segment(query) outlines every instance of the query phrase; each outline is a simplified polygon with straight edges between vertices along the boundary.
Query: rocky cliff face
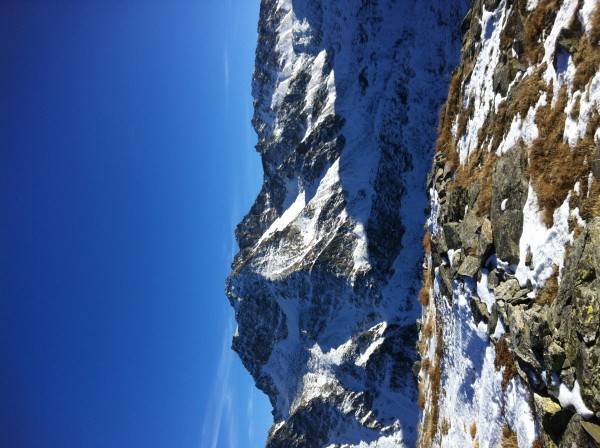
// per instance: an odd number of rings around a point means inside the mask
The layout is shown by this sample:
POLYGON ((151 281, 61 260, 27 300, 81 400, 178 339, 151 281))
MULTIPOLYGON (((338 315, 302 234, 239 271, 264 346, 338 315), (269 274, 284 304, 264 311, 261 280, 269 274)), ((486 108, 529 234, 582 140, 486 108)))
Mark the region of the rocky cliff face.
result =
POLYGON ((473 0, 470 6, 463 1, 395 0, 262 0, 253 88, 255 111, 253 120, 264 170, 264 184, 255 203, 236 231, 239 247, 226 288, 239 325, 232 346, 273 405, 274 423, 267 442, 268 447, 464 446, 583 447, 600 442, 600 278, 600 7, 597 0, 473 0))
POLYGON ((585 447, 600 444, 600 327, 600 141, 600 8, 595 0, 534 1, 475 0, 463 24, 464 37, 460 64, 453 75, 448 99, 442 111, 434 164, 429 177, 431 212, 424 241, 426 270, 421 297, 424 306, 419 347, 422 359, 419 381, 422 410, 420 446, 454 446, 585 447))
POLYGON ((300 0, 263 0, 261 6, 253 88, 255 108, 253 124, 259 138, 257 148, 263 161, 264 183, 257 200, 236 231, 239 248, 226 288, 239 325, 232 345, 260 388, 270 397, 275 421, 266 444, 271 447, 369 446, 414 446, 418 421, 417 394, 411 367, 416 359, 417 321, 421 308, 415 300, 420 285, 422 254, 420 243, 427 202, 425 187, 434 147, 437 111, 445 98, 451 71, 458 62, 460 43, 459 25, 468 7, 464 1, 368 0, 342 1, 300 0))

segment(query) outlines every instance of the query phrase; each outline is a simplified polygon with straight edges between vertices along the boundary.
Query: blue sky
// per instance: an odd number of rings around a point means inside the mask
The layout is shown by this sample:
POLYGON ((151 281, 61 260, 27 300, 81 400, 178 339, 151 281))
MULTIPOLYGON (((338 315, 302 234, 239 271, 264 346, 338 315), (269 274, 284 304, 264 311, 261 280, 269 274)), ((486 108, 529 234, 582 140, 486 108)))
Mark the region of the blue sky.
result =
POLYGON ((261 172, 250 122, 252 107, 250 92, 259 0, 161 1, 59 1, 53 2, 16 0, 0 2, 0 359, 0 445, 14 448, 81 447, 263 447, 270 422, 269 406, 229 347, 235 323, 222 287, 236 248, 232 229, 249 208, 259 188, 261 172))

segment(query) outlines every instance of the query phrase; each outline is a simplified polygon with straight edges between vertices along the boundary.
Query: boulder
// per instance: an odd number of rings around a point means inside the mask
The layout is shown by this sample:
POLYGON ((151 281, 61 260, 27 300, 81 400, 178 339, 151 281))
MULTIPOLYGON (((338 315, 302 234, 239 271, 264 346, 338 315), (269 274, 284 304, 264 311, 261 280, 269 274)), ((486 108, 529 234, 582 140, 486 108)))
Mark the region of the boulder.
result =
POLYGON ((519 241, 521 236, 523 224, 523 208, 528 194, 528 183, 523 173, 526 165, 525 153, 519 145, 510 149, 498 160, 492 175, 492 186, 491 223, 496 251, 499 258, 512 264, 517 264, 519 260, 519 241), (502 211, 502 203, 506 197, 510 199, 502 211))

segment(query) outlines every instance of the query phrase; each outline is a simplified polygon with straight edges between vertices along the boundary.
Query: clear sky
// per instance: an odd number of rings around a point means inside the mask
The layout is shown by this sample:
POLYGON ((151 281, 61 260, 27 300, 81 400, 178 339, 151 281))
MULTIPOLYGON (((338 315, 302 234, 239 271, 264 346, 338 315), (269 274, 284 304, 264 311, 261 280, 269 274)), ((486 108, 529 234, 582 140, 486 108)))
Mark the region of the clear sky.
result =
POLYGON ((263 447, 271 417, 266 398, 258 391, 229 346, 235 322, 222 288, 234 251, 233 227, 249 208, 259 188, 261 173, 250 124, 252 102, 250 94, 259 0, 137 1, 133 0, 3 1, 0 9, 0 446, 15 448, 107 448, 263 447))

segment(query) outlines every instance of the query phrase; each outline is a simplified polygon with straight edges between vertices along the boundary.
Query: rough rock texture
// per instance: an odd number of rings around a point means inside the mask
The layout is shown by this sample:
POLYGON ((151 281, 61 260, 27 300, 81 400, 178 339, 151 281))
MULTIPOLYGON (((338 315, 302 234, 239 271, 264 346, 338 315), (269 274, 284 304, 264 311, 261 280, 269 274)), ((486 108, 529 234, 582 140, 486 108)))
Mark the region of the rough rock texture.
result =
POLYGON ((271 398, 274 421, 266 444, 271 447, 370 446, 413 446, 417 437, 418 410, 412 367, 416 357, 418 302, 422 252, 420 244, 426 199, 425 184, 433 153, 437 112, 446 95, 450 72, 458 61, 460 42, 459 24, 468 6, 465 1, 367 0, 334 1, 308 0, 262 0, 253 87, 255 111, 253 121, 264 170, 264 183, 254 205, 235 231, 241 252, 235 258, 226 289, 239 324, 232 345, 260 388, 271 398))
POLYGON ((427 228, 424 286, 432 297, 423 312, 420 346, 421 358, 419 384, 423 408, 419 446, 506 446, 587 447, 599 443, 600 401, 600 181, 596 169, 600 136, 600 7, 595 0, 529 1, 510 0, 492 1, 474 0, 463 24, 462 61, 454 73, 446 105, 443 110, 433 167, 429 177, 431 212, 427 228))

